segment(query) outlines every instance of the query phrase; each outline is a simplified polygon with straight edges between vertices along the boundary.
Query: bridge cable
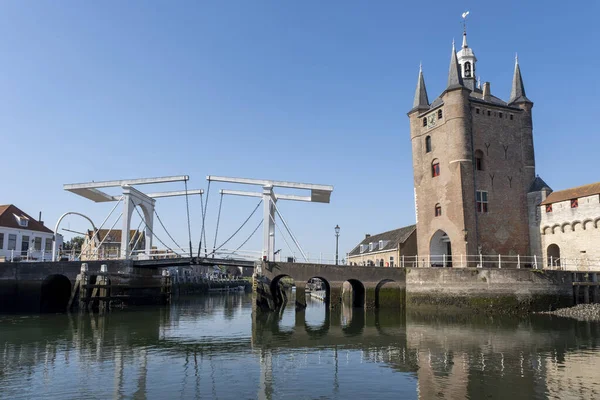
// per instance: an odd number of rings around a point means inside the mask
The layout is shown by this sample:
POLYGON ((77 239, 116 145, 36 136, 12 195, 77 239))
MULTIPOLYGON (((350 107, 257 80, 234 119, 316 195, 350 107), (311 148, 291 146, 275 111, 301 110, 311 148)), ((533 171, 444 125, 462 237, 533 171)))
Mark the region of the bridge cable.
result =
MULTIPOLYGON (((99 249, 109 236, 110 233, 114 228, 117 223, 123 215, 122 211, 111 227, 100 242, 92 254, 92 256, 97 255, 99 249)), ((80 254, 80 259, 83 254, 83 248, 80 254)), ((91 243, 91 239, 90 241, 87 243, 91 243)), ((98 233, 99 231, 101 229, 98 229, 98 233)))
POLYGON ((173 242, 177 247, 178 249, 183 250, 183 249, 175 240, 168 231, 160 218, 155 208, 154 210, 155 214, 160 224, 161 225, 168 236, 173 242))
MULTIPOLYGON (((140 231, 139 230, 140 227, 144 220, 141 220, 139 225, 137 229, 137 238, 134 244, 131 248, 129 255, 131 258, 131 256, 135 250, 142 236, 140 231)), ((135 235, 134 236, 135 238, 135 235)))
POLYGON ((100 230, 104 225, 110 217, 124 197, 125 196, 121 196, 113 208, 105 219, 100 226, 93 234, 92 238, 88 241, 88 245, 82 247, 80 255, 80 257, 83 252, 88 246, 91 241, 96 237, 100 230))
MULTIPOLYGON (((191 230, 190 216, 189 207, 188 192, 187 177, 185 180, 184 178, 185 192, 186 207, 187 215, 188 235, 189 243, 189 252, 190 250, 189 257, 193 257, 192 249, 191 230)), ((173 240, 176 245, 177 243, 173 240)))
MULTIPOLYGON (((208 201, 210 190, 211 182, 209 178, 208 182, 206 195, 206 199, 204 202, 203 212, 202 219, 202 225, 201 234, 198 252, 198 258, 201 255, 202 241, 204 238, 205 248, 205 257, 207 257, 206 241, 205 230, 205 224, 208 201)), ((202 202, 202 197, 201 200, 202 202)))
POLYGON ((284 233, 281 229, 279 225, 280 224, 277 224, 273 216, 270 216, 274 223, 276 228, 280 230, 279 231, 281 234, 281 236, 286 244, 290 252, 294 255, 294 252, 289 243, 285 237, 284 233))
POLYGON ((261 198, 255 208, 251 213, 249 216, 235 232, 224 242, 214 250, 211 254, 213 254, 218 250, 220 249, 226 244, 241 230, 254 214, 257 210, 261 204, 263 200, 261 198))
MULTIPOLYGON (((137 231, 139 232, 139 230, 143 222, 143 220, 141 220, 136 230, 137 231)), ((135 238, 135 234, 130 240, 129 243, 130 247, 133 242, 135 238)))
POLYGON ((220 218, 222 207, 223 199, 224 195, 222 192, 221 195, 219 206, 217 222, 216 226, 216 230, 214 239, 213 250, 213 257, 214 259, 214 255, 217 241, 218 232, 219 228, 220 218))
MULTIPOLYGON (((145 220, 144 223, 146 227, 150 232, 150 234, 154 236, 159 242, 169 250, 178 256, 181 257, 181 255, 165 244, 153 231, 147 224, 145 220)), ((142 220, 143 218, 141 214, 135 205, 134 204, 134 208, 142 220)), ((148 240, 148 238, 145 239, 148 240)))
POLYGON ((237 248, 235 249, 233 253, 235 253, 243 247, 253 236, 263 223, 263 222, 262 218, 261 220, 257 226, 246 240, 237 248))
POLYGON ((278 214, 286 229, 290 235, 292 239, 296 245, 306 261, 308 261, 308 259, 306 255, 295 237, 291 231, 285 220, 279 211, 277 207, 275 202, 273 202, 273 205, 277 214, 278 214))

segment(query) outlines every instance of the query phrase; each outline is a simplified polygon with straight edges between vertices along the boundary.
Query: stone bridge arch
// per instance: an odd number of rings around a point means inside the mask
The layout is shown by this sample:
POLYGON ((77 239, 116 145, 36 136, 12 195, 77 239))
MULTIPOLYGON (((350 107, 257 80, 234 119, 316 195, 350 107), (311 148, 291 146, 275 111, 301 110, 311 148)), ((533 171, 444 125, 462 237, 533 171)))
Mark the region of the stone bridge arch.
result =
POLYGON ((40 298, 40 312, 45 313, 61 313, 67 311, 67 307, 71 293, 71 281, 65 275, 59 274, 48 275, 43 281, 42 280, 40 298))

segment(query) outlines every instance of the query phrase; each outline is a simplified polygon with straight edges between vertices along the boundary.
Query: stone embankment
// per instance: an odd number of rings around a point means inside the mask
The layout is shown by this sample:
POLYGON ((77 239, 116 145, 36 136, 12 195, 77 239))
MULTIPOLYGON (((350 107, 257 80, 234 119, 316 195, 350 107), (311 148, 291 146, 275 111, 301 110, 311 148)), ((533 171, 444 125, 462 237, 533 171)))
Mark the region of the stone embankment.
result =
POLYGON ((554 311, 542 312, 539 314, 546 314, 555 315, 563 317, 568 317, 584 321, 600 321, 600 304, 580 304, 573 307, 565 308, 558 309, 554 311))

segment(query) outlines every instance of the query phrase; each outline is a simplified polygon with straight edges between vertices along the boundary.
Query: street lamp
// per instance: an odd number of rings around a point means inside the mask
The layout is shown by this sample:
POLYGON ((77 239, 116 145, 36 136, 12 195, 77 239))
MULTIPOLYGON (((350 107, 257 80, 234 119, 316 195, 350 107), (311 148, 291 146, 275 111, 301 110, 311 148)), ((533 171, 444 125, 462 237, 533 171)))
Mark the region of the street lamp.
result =
POLYGON ((336 242, 336 248, 335 261, 335 265, 338 265, 338 251, 339 235, 340 229, 339 225, 336 224, 335 230, 336 242))

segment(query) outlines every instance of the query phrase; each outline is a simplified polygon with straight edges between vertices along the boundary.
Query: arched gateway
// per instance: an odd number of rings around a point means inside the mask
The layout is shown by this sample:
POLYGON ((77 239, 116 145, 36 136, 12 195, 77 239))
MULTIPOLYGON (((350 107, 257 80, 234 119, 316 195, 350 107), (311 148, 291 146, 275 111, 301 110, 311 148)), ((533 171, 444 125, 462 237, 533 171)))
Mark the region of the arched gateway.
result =
POLYGON ((452 267, 452 254, 451 243, 450 239, 446 233, 442 230, 438 230, 432 237, 430 243, 430 266, 435 267, 452 267))

